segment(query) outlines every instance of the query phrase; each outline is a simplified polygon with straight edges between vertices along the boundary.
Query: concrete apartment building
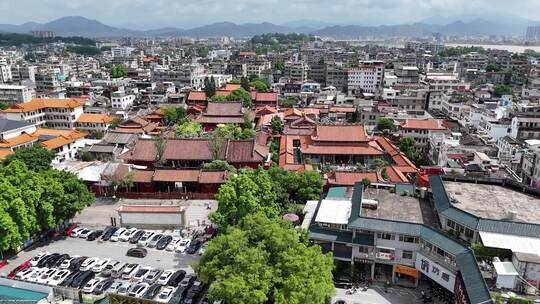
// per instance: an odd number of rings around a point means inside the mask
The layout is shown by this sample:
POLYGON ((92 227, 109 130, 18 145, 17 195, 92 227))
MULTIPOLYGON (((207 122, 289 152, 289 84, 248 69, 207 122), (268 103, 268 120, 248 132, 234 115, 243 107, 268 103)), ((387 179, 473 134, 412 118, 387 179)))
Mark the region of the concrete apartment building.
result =
POLYGON ((419 81, 419 68, 415 66, 396 66, 394 69, 394 74, 397 78, 397 83, 418 83, 419 81))
POLYGON ((9 83, 13 81, 11 70, 10 66, 5 61, 1 62, 3 61, 0 61, 0 83, 9 83))
POLYGON ((35 66, 26 66, 12 65, 11 68, 11 72, 13 80, 13 82, 18 83, 20 83, 25 80, 29 80, 33 82, 35 82, 35 76, 37 69, 35 66))
POLYGON ((83 112, 83 103, 77 100, 71 99, 45 99, 35 98, 28 102, 19 104, 13 105, 7 109, 0 112, 1 115, 8 119, 20 121, 23 121, 34 124, 38 127, 45 125, 50 128, 61 129, 74 129, 76 121, 83 112))
POLYGON ((383 85, 384 77, 384 62, 380 61, 364 61, 359 64, 359 66, 348 70, 348 76, 347 81, 348 93, 352 95, 357 95, 364 93, 380 94, 383 85))
POLYGON ((233 76, 229 74, 202 74, 204 75, 197 76, 192 79, 192 81, 191 85, 192 89, 198 90, 204 88, 204 81, 207 77, 209 79, 213 78, 215 83, 216 88, 219 88, 223 86, 233 80, 233 76))
POLYGON ((120 109, 125 110, 131 107, 133 104, 135 100, 135 95, 126 93, 125 91, 116 91, 111 94, 111 104, 113 109, 120 109))
POLYGON ((167 68, 155 68, 152 72, 152 81, 158 83, 169 82, 173 82, 175 86, 179 88, 188 87, 192 86, 193 79, 205 74, 204 68, 200 65, 196 64, 194 65, 184 65, 174 68, 174 70, 167 68))
POLYGON ((301 61, 297 62, 290 62, 286 63, 284 71, 283 76, 294 82, 299 82, 303 83, 307 81, 308 79, 309 66, 305 63, 301 61))
POLYGON ((129 57, 135 49, 130 47, 115 47, 110 49, 113 57, 129 57))
POLYGON ((27 86, 17 85, 4 85, 0 84, 0 102, 4 102, 9 104, 13 104, 29 102, 31 99, 35 97, 35 91, 27 86))

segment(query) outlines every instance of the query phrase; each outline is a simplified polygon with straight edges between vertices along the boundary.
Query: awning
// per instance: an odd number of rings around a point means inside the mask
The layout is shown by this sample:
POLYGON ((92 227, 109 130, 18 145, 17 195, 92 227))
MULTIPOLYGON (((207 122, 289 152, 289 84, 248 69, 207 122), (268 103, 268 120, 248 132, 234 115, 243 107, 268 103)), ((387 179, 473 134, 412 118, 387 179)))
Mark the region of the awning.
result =
POLYGON ((376 248, 390 250, 395 251, 395 248, 380 246, 376 246, 376 248))
POLYGON ((480 231, 479 233, 483 244, 486 247, 498 248, 511 250, 512 252, 516 252, 536 254, 540 251, 540 239, 536 238, 526 237, 521 236, 487 232, 480 231))

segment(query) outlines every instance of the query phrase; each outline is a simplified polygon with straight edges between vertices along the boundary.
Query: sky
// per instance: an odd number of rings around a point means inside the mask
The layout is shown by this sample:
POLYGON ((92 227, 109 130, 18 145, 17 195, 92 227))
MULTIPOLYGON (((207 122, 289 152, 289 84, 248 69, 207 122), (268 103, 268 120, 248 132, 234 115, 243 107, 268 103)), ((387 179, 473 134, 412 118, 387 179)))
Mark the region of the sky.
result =
POLYGON ((31 21, 44 23, 65 16, 82 16, 92 19, 96 19, 108 25, 125 27, 133 29, 149 29, 170 26, 188 28, 223 21, 229 21, 237 23, 262 22, 285 23, 291 21, 307 19, 321 21, 332 24, 351 24, 366 25, 397 24, 418 22, 428 18, 446 20, 445 17, 474 16, 503 20, 508 19, 525 18, 535 20, 540 19, 540 0, 355 0, 183 0, 0 0, 0 23, 19 24, 31 21))

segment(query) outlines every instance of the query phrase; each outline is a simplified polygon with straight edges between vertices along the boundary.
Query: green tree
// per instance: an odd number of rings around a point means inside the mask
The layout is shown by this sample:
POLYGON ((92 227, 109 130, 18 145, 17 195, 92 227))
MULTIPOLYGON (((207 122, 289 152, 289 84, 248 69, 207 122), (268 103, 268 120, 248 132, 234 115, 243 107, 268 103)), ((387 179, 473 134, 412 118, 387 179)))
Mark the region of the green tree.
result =
POLYGON ((291 224, 280 219, 270 219, 260 214, 246 216, 240 225, 228 228, 225 234, 219 236, 210 242, 197 268, 197 274, 202 281, 210 285, 208 296, 210 300, 222 300, 227 303, 236 304, 257 304, 266 302, 269 297, 274 299, 275 303, 306 304, 314 304, 325 303, 335 292, 332 275, 334 266, 331 254, 323 254, 319 245, 310 245, 307 241, 291 224))
POLYGON ((4 102, 0 102, 0 110, 4 110, 8 108, 9 108, 9 104, 8 104, 4 102))
POLYGON ((512 95, 512 87, 508 85, 498 85, 494 87, 494 90, 495 96, 500 97, 504 95, 512 95))
POLYGON ((201 124, 196 121, 191 119, 187 119, 177 126, 175 130, 175 135, 179 138, 195 138, 199 137, 202 132, 202 128, 201 124))
POLYGON ((211 78, 207 77, 204 80, 204 92, 205 92, 207 97, 210 98, 214 96, 216 92, 216 87, 215 80, 213 76, 209 77, 211 78))
POLYGON ((126 77, 128 74, 126 68, 122 65, 114 65, 111 71, 111 77, 114 78, 119 78, 126 77))
POLYGON ((499 72, 501 69, 499 65, 495 64, 488 64, 486 68, 486 71, 489 72, 499 72))
POLYGON ((253 80, 250 84, 251 87, 254 87, 257 92, 267 92, 270 88, 270 86, 264 81, 260 79, 253 80))
POLYGON ((319 200, 321 194, 323 190, 323 183, 321 177, 319 173, 315 171, 310 171, 304 170, 298 174, 296 179, 297 189, 296 193, 293 197, 294 201, 300 204, 305 204, 309 200, 319 200))
POLYGON ((227 100, 226 96, 221 96, 215 95, 211 97, 210 100, 216 102, 220 102, 227 101, 227 100))
POLYGON ((376 128, 379 131, 389 130, 390 132, 394 132, 396 131, 396 127, 392 119, 386 118, 380 118, 377 123, 376 128))
POLYGON ((283 71, 285 69, 285 65, 283 61, 281 60, 280 60, 275 63, 274 67, 276 70, 283 71))
POLYGON ((370 179, 366 177, 367 178, 363 178, 362 181, 361 181, 364 187, 364 189, 367 189, 371 184, 371 183, 370 179))
POLYGON ((46 149, 38 145, 33 146, 25 148, 18 149, 14 154, 8 155, 4 161, 4 164, 7 165, 13 161, 18 160, 24 163, 27 167, 29 169, 37 172, 49 169, 51 162, 55 156, 54 152, 46 149))
POLYGON ((282 134, 283 132, 283 124, 279 116, 277 115, 276 115, 272 117, 271 122, 271 126, 272 134, 275 135, 282 134))
POLYGON ((421 151, 416 148, 414 138, 410 137, 404 137, 400 139, 399 146, 400 150, 414 163, 418 166, 423 165, 425 162, 425 155, 421 151))
POLYGON ((203 164, 201 169, 210 170, 226 170, 230 172, 236 172, 236 168, 228 163, 227 161, 223 160, 213 160, 212 162, 203 164))
POLYGON ((279 99, 279 105, 284 108, 291 108, 297 105, 298 105, 299 100, 298 97, 294 96, 292 96, 285 99, 279 99))
POLYGON ((217 211, 210 215, 211 221, 224 228, 228 226, 238 224, 242 219, 248 215, 261 212, 270 218, 280 217, 280 208, 276 201, 277 198, 272 186, 272 182, 267 172, 263 168, 257 169, 245 169, 240 171, 236 176, 232 176, 225 184, 221 186, 216 197, 219 203, 217 211))
POLYGON ((240 82, 241 86, 244 90, 248 92, 252 90, 251 89, 248 78, 244 77, 242 77, 240 82))
POLYGON ((253 106, 252 98, 250 92, 249 92, 242 88, 241 88, 234 90, 225 98, 229 101, 237 101, 242 102, 244 106, 248 108, 252 108, 253 106))
POLYGON ((197 56, 200 57, 207 57, 209 52, 209 51, 208 47, 204 46, 202 46, 197 48, 197 56))
POLYGON ((185 119, 186 115, 186 109, 183 107, 173 108, 175 107, 165 107, 160 109, 163 113, 165 117, 165 121, 168 125, 172 125, 180 123, 185 119))

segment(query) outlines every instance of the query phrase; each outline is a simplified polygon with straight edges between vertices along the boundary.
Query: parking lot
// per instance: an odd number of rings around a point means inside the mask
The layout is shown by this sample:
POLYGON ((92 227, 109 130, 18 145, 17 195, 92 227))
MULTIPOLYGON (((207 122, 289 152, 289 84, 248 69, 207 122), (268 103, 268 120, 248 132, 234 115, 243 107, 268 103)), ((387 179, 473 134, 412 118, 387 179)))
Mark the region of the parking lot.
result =
POLYGON ((191 265, 199 259, 199 254, 190 255, 182 253, 164 251, 153 248, 147 248, 149 254, 144 258, 127 257, 126 253, 129 248, 136 247, 132 244, 123 242, 109 242, 87 241, 84 239, 66 237, 45 245, 34 247, 30 250, 20 252, 15 259, 9 261, 9 265, 2 269, 6 273, 25 261, 43 251, 47 251, 53 253, 65 253, 73 255, 87 256, 101 258, 107 258, 124 262, 133 263, 138 263, 150 267, 168 269, 182 269, 189 273, 193 271, 191 265))

